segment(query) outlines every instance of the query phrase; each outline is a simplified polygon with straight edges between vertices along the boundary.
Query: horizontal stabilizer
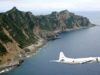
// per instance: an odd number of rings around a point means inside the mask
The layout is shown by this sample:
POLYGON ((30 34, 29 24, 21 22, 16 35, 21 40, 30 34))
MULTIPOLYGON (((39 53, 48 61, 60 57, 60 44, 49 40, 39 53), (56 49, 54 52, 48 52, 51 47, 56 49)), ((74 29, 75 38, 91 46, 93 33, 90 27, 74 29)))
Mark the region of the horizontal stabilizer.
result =
POLYGON ((61 62, 58 60, 52 60, 49 62, 61 62))

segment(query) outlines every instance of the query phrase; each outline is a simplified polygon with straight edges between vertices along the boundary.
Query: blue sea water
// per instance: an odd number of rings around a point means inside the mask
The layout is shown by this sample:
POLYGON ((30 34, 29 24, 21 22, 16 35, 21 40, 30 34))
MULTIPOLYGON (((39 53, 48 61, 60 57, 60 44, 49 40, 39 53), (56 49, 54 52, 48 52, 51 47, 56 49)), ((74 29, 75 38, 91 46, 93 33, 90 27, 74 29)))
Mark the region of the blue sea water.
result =
MULTIPOLYGON (((25 60, 25 62, 19 67, 8 72, 1 74, 0 75, 100 75, 100 63, 86 64, 75 64, 77 65, 63 64, 50 62, 51 60, 58 59, 60 51, 62 51, 64 52, 66 56, 71 57, 77 58, 80 57, 85 57, 96 56, 100 56, 100 26, 97 26, 89 28, 85 29, 82 29, 73 31, 60 34, 61 39, 53 40, 55 41, 50 41, 44 46, 38 50, 38 52, 31 57, 25 60)), ((94 19, 94 22, 98 23, 96 24, 99 24, 98 19, 98 16, 96 21, 96 19, 94 19)), ((90 18, 89 15, 90 17, 90 14, 88 15, 82 13, 81 14, 83 14, 83 16, 86 15, 86 16, 90 18)), ((77 13, 78 14, 80 14, 81 13, 77 13)), ((93 18, 91 18, 92 21, 93 18)), ((92 14, 91 16, 92 17, 92 14)))

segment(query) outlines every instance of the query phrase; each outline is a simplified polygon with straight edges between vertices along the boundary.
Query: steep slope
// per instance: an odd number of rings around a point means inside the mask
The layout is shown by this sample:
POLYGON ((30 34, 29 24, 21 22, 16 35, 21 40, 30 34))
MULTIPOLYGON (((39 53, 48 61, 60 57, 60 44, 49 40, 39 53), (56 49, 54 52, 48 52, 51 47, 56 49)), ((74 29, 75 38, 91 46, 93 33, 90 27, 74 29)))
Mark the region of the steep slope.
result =
POLYGON ((22 12, 17 9, 14 7, 13 9, 4 13, 1 13, 0 16, 0 49, 1 53, 0 51, 1 57, 1 61, 3 57, 6 58, 3 62, 8 61, 10 59, 14 59, 12 58, 13 57, 17 58, 19 53, 23 50, 21 49, 36 42, 38 39, 37 35, 35 35, 33 31, 34 23, 34 19, 35 19, 33 15, 29 12, 22 12), (9 58, 12 54, 13 55, 11 58, 9 58), (5 51, 5 56, 4 54, 5 51))
POLYGON ((2 63, 6 63, 8 61, 13 61, 17 59, 19 54, 23 53, 24 52, 23 48, 25 48, 27 46, 31 45, 35 43, 40 39, 38 38, 42 38, 46 39, 50 37, 55 35, 55 31, 66 31, 66 29, 76 29, 82 27, 87 27, 92 26, 92 25, 89 20, 85 17, 79 16, 66 10, 59 12, 52 12, 51 14, 47 15, 34 16, 31 12, 26 12, 20 11, 15 7, 10 10, 6 12, 2 13, 0 13, 0 62, 2 63))

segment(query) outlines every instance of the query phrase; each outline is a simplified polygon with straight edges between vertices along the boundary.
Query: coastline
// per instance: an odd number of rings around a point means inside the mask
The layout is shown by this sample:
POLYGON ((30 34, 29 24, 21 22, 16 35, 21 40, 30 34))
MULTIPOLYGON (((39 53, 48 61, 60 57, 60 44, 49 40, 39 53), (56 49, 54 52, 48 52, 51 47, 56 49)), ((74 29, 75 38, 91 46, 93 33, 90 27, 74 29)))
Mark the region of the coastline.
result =
POLYGON ((25 49, 30 50, 26 52, 25 58, 29 58, 32 54, 33 56, 33 52, 34 53, 46 43, 46 40, 43 39, 41 37, 36 44, 33 44, 29 46, 24 48, 25 49))
POLYGON ((0 74, 6 72, 7 72, 13 69, 19 65, 19 62, 17 61, 15 62, 14 62, 8 65, 5 64, 5 65, 0 66, 0 74))
POLYGON ((27 48, 28 49, 31 51, 27 52, 23 55, 19 55, 19 59, 17 61, 13 62, 12 62, 9 64, 5 64, 0 66, 0 74, 3 73, 7 72, 19 66, 23 63, 25 59, 31 57, 33 54, 34 53, 38 50, 38 48, 42 47, 46 42, 44 39, 40 38, 36 44, 33 44, 29 46, 24 48, 23 50, 27 48))
MULTIPOLYGON (((41 38, 36 42, 38 43, 36 43, 24 48, 23 50, 26 50, 25 54, 20 54, 19 57, 18 61, 14 62, 11 62, 8 66, 7 64, 3 65, 0 66, 0 73, 3 73, 11 70, 15 68, 16 67, 20 66, 26 58, 28 58, 32 56, 34 52, 35 53, 38 49, 39 48, 40 48, 45 44, 47 40, 45 40, 41 38)), ((70 31, 82 29, 87 28, 93 27, 91 26, 88 27, 82 27, 69 29, 65 29, 64 31, 59 30, 55 30, 54 33, 57 34, 64 32, 69 32, 70 31)), ((53 37, 53 38, 57 39, 54 37, 53 37)))

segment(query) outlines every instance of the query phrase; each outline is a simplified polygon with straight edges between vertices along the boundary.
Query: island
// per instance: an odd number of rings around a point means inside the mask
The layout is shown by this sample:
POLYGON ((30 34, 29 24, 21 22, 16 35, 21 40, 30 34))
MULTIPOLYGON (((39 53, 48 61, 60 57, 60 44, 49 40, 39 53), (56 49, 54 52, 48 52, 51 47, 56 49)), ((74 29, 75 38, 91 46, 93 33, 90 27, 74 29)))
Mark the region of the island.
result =
POLYGON ((48 40, 53 40, 58 38, 59 33, 63 32, 72 31, 70 30, 75 30, 83 28, 86 28, 91 27, 96 25, 92 24, 91 23, 88 18, 81 16, 73 14, 75 13, 70 12, 67 10, 65 10, 58 12, 55 11, 50 14, 46 15, 34 15, 30 12, 27 12, 19 10, 15 7, 14 6, 11 10, 4 12, 0 13, 0 73, 7 71, 8 71, 13 68, 21 64, 25 58, 30 56, 31 55, 40 47, 45 44, 48 40))

